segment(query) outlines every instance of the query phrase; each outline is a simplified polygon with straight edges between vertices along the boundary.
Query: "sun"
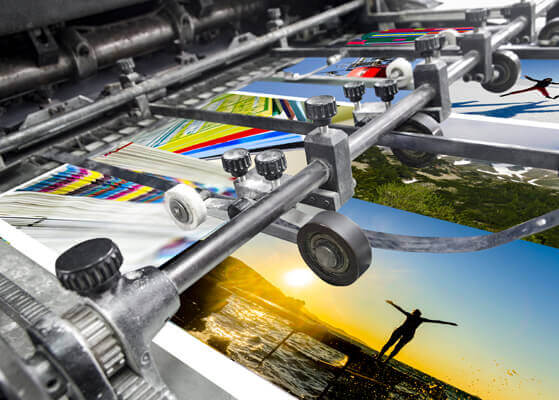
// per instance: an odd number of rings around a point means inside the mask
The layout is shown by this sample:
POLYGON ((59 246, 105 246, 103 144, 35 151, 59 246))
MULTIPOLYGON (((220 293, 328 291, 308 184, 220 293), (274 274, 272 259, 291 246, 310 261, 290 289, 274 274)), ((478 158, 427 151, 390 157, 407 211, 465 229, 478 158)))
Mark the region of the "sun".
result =
POLYGON ((313 281, 314 277, 312 271, 307 268, 300 268, 294 269, 289 271, 285 273, 284 278, 287 285, 295 287, 301 287, 305 286, 309 284, 313 281))

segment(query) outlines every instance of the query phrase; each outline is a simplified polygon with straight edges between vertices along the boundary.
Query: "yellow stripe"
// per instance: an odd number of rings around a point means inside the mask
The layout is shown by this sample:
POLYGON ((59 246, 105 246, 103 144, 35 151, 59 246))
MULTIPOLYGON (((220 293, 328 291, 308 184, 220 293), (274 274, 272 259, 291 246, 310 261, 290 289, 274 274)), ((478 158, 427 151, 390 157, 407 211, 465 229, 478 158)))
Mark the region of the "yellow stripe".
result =
POLYGON ((89 171, 87 175, 84 176, 78 180, 70 183, 49 193, 56 194, 66 194, 90 184, 94 181, 104 176, 100 173, 95 171, 89 171))
POLYGON ((128 201, 138 197, 152 190, 152 188, 147 186, 143 186, 133 192, 117 198, 112 200, 121 201, 128 201))

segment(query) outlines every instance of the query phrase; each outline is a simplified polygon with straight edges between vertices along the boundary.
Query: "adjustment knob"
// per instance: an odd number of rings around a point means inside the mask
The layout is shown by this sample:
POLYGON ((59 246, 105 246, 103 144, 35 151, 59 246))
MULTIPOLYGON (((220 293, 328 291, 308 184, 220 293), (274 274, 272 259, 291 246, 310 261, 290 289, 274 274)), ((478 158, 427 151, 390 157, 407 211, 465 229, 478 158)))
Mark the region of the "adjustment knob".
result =
POLYGON ((486 21, 488 19, 489 13, 488 9, 482 8, 478 8, 476 9, 470 9, 466 10, 465 17, 465 21, 467 26, 479 27, 483 25, 486 21))
POLYGON ((281 18, 281 9, 279 8, 268 8, 267 11, 268 18, 272 20, 279 19, 281 18))
POLYGON ((316 125, 321 126, 328 125, 332 117, 334 117, 337 113, 337 109, 336 102, 334 97, 329 95, 321 95, 319 96, 315 96, 310 98, 305 101, 305 113, 307 118, 315 123, 316 125))
POLYGON ((350 82, 343 85, 344 96, 350 100, 351 102, 356 103, 361 101, 365 92, 365 86, 363 82, 350 82))
POLYGON ((435 51, 440 50, 442 44, 439 35, 433 34, 427 34, 418 38, 414 41, 415 49, 421 56, 431 56, 435 51))
POLYGON ((233 177, 237 178, 245 175, 248 171, 252 163, 249 151, 245 149, 241 148, 237 148, 226 151, 221 158, 223 167, 226 172, 230 173, 233 177))
POLYGON ((62 285, 66 288, 81 294, 85 294, 107 289, 120 275, 119 269, 122 263, 123 259, 119 249, 113 241, 107 238, 97 238, 82 242, 74 246, 67 250, 58 257, 55 264, 56 274, 62 285))
POLYGON ((135 64, 133 59, 131 58, 125 58, 121 59, 118 59, 116 63, 121 73, 127 75, 133 73, 135 69, 135 64))
POLYGON ((268 150, 258 154, 255 158, 256 169, 259 175, 263 176, 266 180, 273 181, 278 180, 283 174, 287 167, 287 161, 285 156, 283 152, 279 150, 268 150))
POLYGON ((398 87, 396 82, 392 80, 383 80, 385 81, 378 82, 374 84, 375 95, 385 102, 389 102, 393 100, 395 95, 398 91, 398 87))

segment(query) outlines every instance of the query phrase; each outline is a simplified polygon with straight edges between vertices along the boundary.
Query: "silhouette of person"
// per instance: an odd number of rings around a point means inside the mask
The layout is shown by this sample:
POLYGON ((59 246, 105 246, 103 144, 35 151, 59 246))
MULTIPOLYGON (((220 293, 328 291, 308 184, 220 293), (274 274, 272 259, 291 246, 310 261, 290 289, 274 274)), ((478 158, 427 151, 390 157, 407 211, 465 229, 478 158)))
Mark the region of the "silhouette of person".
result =
POLYGON ((555 82, 552 82, 552 78, 546 78, 542 80, 538 80, 525 75, 525 78, 531 81, 536 82, 536 85, 526 89, 520 90, 515 91, 501 95, 500 97, 503 97, 535 90, 540 92, 544 97, 551 99, 555 99, 559 96, 551 97, 546 89, 549 85, 554 84, 559 84, 555 82))
POLYGON ((450 325, 455 326, 459 326, 455 323, 437 320, 432 320, 421 317, 421 310, 415 309, 411 314, 389 300, 385 301, 407 316, 406 319, 402 325, 395 329, 386 344, 385 344, 376 358, 381 361, 383 356, 390 347, 395 344, 394 348, 391 353, 385 361, 387 362, 399 353, 399 351, 408 343, 413 339, 416 329, 424 322, 450 325))

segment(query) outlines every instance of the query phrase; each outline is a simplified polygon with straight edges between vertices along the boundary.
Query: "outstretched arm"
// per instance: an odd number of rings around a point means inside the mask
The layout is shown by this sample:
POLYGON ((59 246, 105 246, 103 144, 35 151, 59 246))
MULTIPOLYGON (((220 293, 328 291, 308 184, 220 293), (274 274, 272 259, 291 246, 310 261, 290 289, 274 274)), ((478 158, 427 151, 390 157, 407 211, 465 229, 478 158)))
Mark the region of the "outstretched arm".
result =
POLYGON ((539 81, 535 79, 530 77, 527 75, 525 75, 525 78, 531 81, 537 82, 539 81))
POLYGON ((444 321, 438 320, 432 320, 424 318, 423 317, 423 322, 433 323, 442 324, 450 325, 454 326, 458 326, 458 324, 451 322, 444 321))
POLYGON ((401 312, 406 315, 410 315, 409 313, 394 303, 390 300, 386 300, 386 302, 394 307, 401 312))

